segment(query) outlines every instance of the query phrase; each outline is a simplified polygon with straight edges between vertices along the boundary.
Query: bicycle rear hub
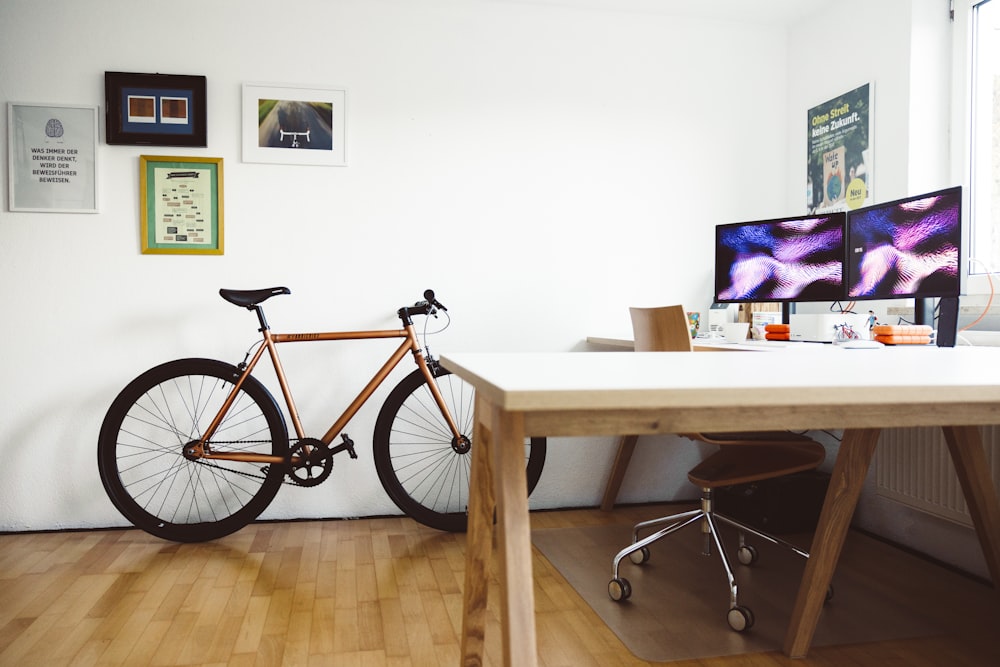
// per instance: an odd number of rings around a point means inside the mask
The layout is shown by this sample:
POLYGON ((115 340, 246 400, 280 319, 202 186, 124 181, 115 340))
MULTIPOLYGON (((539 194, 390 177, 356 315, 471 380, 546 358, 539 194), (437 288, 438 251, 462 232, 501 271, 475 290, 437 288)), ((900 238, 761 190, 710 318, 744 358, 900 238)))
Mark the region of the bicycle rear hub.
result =
POLYGON ((199 440, 193 440, 184 445, 182 451, 184 456, 187 460, 194 461, 200 460, 209 451, 207 447, 202 445, 199 440))

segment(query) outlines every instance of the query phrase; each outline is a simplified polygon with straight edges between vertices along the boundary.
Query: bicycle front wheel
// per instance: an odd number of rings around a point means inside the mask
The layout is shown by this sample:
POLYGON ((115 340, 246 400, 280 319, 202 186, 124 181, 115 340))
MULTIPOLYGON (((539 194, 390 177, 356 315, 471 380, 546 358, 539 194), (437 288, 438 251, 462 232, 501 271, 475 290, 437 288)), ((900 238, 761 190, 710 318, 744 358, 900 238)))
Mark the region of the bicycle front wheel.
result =
MULTIPOLYGON (((374 460, 379 478, 388 495, 404 513, 421 523, 440 530, 459 532, 466 531, 471 465, 470 448, 456 441, 419 369, 405 377, 391 392, 381 409, 376 424, 374 438, 374 460)), ((450 413, 470 444, 474 419, 474 387, 442 368, 435 379, 450 413)), ((528 494, 534 489, 541 475, 546 453, 546 438, 531 438, 525 445, 525 452, 528 494)))
MULTIPOLYGON (((256 518, 274 498, 285 475, 285 466, 233 461, 185 458, 184 446, 198 440, 222 407, 240 373, 236 367, 223 362, 204 359, 183 359, 162 364, 135 378, 114 400, 102 424, 98 445, 98 467, 104 487, 113 504, 132 524, 160 538, 181 542, 196 542, 219 538, 236 531, 256 518)), ((247 377, 210 443, 211 451, 268 454, 285 457, 289 446, 284 420, 270 392, 254 378, 247 377)))

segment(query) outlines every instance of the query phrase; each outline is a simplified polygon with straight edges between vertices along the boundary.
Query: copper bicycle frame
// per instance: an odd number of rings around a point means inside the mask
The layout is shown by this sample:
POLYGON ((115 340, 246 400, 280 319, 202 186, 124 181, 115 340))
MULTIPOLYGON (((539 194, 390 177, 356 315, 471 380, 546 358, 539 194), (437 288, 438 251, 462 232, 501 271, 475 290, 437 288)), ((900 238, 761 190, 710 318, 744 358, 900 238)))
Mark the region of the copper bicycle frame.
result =
POLYGON ((233 403, 245 380, 255 368, 266 348, 269 355, 298 439, 306 438, 276 347, 280 343, 399 338, 405 339, 329 429, 320 440, 328 446, 408 352, 412 352, 415 362, 427 379, 428 386, 435 400, 455 438, 461 438, 461 433, 445 403, 424 355, 418 343, 413 324, 406 324, 403 329, 285 334, 272 334, 268 328, 262 329, 263 341, 243 371, 215 417, 199 441, 185 447, 188 457, 197 458, 278 464, 286 463, 283 457, 273 455, 237 452, 212 452, 210 441, 233 403))

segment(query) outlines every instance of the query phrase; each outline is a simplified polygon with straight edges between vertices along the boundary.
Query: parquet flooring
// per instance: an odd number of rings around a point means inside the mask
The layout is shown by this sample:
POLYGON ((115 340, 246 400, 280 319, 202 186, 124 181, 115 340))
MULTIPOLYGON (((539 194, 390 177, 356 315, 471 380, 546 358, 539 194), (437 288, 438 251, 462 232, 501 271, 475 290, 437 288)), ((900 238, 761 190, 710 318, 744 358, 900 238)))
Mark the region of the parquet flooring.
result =
MULTIPOLYGON (((223 540, 200 544, 167 543, 135 529, 0 535, 0 665, 204 665, 208 666, 327 665, 370 667, 417 667, 458 664, 462 600, 464 535, 439 533, 405 518, 269 523, 254 524, 223 540)), ((540 663, 548 667, 605 667, 651 665, 635 658, 546 560, 535 551, 535 591, 540 663)), ((680 667, 797 667, 974 666, 994 664, 997 638, 970 632, 923 639, 813 649, 808 659, 792 661, 777 652, 671 663, 680 667)), ((533 526, 544 528, 634 521, 634 509, 624 508, 611 513, 582 509, 532 514, 533 526)), ((492 576, 486 665, 501 665, 496 575, 492 576)))

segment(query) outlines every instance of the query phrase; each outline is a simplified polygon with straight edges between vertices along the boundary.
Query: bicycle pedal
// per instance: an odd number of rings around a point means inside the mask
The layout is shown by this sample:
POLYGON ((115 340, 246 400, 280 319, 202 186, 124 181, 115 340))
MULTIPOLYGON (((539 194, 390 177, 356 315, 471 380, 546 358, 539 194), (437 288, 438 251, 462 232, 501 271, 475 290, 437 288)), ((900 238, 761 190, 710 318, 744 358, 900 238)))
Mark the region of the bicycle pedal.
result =
POLYGON ((354 442, 349 437, 346 433, 341 435, 343 443, 341 447, 346 450, 349 454, 350 458, 354 459, 358 458, 354 448, 354 442))

